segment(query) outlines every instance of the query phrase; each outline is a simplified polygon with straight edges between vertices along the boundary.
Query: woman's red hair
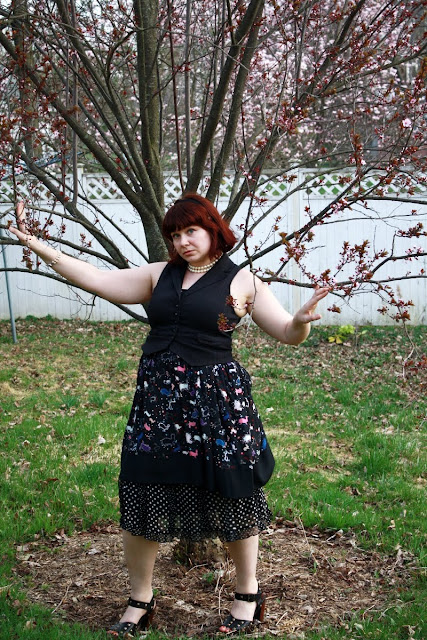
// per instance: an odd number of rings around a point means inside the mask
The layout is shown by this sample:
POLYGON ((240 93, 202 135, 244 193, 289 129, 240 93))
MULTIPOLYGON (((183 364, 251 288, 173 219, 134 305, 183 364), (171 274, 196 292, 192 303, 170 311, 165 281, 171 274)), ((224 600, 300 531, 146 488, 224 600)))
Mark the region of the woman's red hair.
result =
POLYGON ((213 258, 222 252, 227 252, 235 245, 237 239, 233 232, 211 201, 195 193, 186 193, 183 197, 175 202, 173 206, 169 208, 163 221, 162 231, 163 235, 167 242, 169 254, 172 262, 178 263, 185 262, 183 258, 177 254, 173 246, 172 239, 172 234, 177 231, 195 225, 202 227, 210 234, 211 240, 211 245, 209 254, 210 258, 213 258))

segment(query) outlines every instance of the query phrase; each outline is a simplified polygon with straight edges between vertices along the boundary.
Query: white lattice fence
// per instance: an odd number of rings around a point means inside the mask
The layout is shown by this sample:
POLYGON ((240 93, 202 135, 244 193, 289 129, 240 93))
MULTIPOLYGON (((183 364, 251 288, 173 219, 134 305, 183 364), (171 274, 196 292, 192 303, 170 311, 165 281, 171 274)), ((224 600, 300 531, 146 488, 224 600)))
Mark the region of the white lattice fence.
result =
MULTIPOLYGON (((278 241, 278 248, 257 261, 255 266, 265 269, 276 269, 283 254, 279 233, 299 229, 314 215, 342 195, 355 175, 348 172, 343 174, 331 171, 320 176, 309 170, 301 170, 292 175, 273 176, 261 175, 257 192, 260 199, 249 218, 249 226, 255 224, 253 233, 248 239, 250 253, 278 241)), ((350 210, 341 210, 337 217, 338 224, 326 224, 315 228, 315 250, 308 255, 306 266, 311 273, 321 273, 325 268, 337 265, 344 241, 349 240, 353 243, 369 239, 372 252, 391 247, 396 229, 414 225, 411 212, 415 205, 402 201, 401 195, 414 194, 418 201, 427 200, 427 185, 425 177, 402 174, 384 189, 391 200, 373 201, 369 209, 356 205, 350 210), (395 203, 397 193, 401 200, 395 203)), ((98 208, 97 216, 105 231, 123 252, 132 266, 143 263, 141 252, 147 252, 140 218, 109 176, 102 174, 82 174, 78 176, 80 193, 98 208), (134 245, 126 244, 125 235, 134 245)), ((89 312, 66 286, 45 278, 18 272, 11 274, 16 316, 49 314, 59 318, 86 317, 89 312)), ((361 295, 342 309, 340 316, 322 311, 324 324, 366 323, 382 324, 388 320, 378 314, 378 300, 372 295, 361 295)), ((415 322, 426 322, 427 279, 414 279, 398 282, 398 296, 404 299, 412 299, 415 305, 412 315, 415 322)), ((285 308, 296 310, 306 297, 306 292, 298 287, 276 286, 271 286, 285 308)), ((90 314, 93 320, 113 320, 128 317, 109 303, 98 299, 90 314)), ((166 174, 165 179, 166 204, 170 204, 180 197, 182 191, 178 175, 166 174)), ((48 193, 40 183, 29 180, 25 188, 20 187, 21 195, 44 202, 48 200, 48 193)), ((222 180, 219 209, 223 210, 236 186, 230 175, 222 180)), ((10 184, 3 182, 0 186, 0 213, 12 207, 13 192, 10 184)), ((4 277, 0 272, 0 318, 8 317, 8 311, 4 277)), ((243 229, 247 220, 248 200, 242 204, 233 223, 234 229, 243 229)), ((22 249, 9 247, 7 251, 9 266, 21 267, 22 249)), ((82 229, 77 225, 67 225, 68 240, 77 246, 81 241, 79 235, 82 229)), ((297 281, 301 278, 299 267, 291 261, 282 275, 297 281)), ((377 185, 379 176, 370 176, 358 187, 368 191, 377 185)), ((402 267, 389 263, 385 277, 395 276, 402 267)), ((246 260, 241 247, 232 257, 237 263, 246 260)), ((418 204, 418 220, 425 222, 426 207, 418 204)), ((398 238, 396 242, 396 250, 406 250, 405 238, 398 238)), ((407 266, 418 272, 422 267, 427 268, 420 260, 407 266)), ((82 198, 82 204, 89 218, 92 214, 82 198)), ((71 179, 67 176, 66 187, 71 191, 71 179)))
POLYGON ((125 198, 122 193, 118 188, 116 184, 109 175, 102 175, 98 174, 90 175, 84 175, 82 182, 82 188, 86 196, 90 200, 121 200, 125 198))
MULTIPOLYGON (((347 172, 336 172, 332 171, 321 174, 316 174, 309 170, 300 170, 296 173, 271 176, 267 174, 261 174, 256 195, 269 200, 279 200, 286 197, 295 186, 305 184, 303 191, 303 199, 321 198, 332 199, 337 197, 346 190, 354 178, 354 174, 347 172)), ((99 202, 115 200, 125 200, 123 194, 109 175, 103 174, 88 174, 80 173, 78 177, 80 193, 90 200, 99 202)), ((386 197, 413 195, 420 197, 427 197, 427 176, 419 175, 415 176, 407 173, 401 173, 390 182, 381 188, 380 194, 386 197)), ((20 184, 20 195, 45 200, 52 199, 44 185, 29 178, 27 183, 20 184)), ((165 199, 168 204, 179 198, 182 192, 179 176, 167 172, 165 176, 165 199)), ((364 178, 356 188, 368 193, 377 186, 382 175, 378 173, 364 178)), ((0 204, 14 201, 13 185, 6 181, 0 183, 0 204)), ((220 199, 228 199, 234 187, 234 176, 224 176, 221 186, 220 199)), ((71 194, 72 186, 72 177, 66 176, 65 187, 71 194)), ((210 181, 206 177, 200 190, 203 194, 210 181)), ((239 187, 243 181, 243 177, 239 182, 239 187)))
MULTIPOLYGON (((19 192, 20 196, 38 199, 42 201, 48 201, 53 198, 46 187, 38 181, 36 181, 32 178, 28 178, 27 180, 19 185, 19 192)), ((12 183, 5 181, 0 183, 0 205, 14 202, 15 196, 14 188, 12 183)), ((68 186, 71 180, 67 180, 68 186)))
MULTIPOLYGON (((385 175, 380 173, 374 173, 364 178, 360 183, 355 185, 356 189, 365 192, 369 192, 386 197, 401 196, 410 196, 427 197, 427 176, 402 173, 398 174, 392 181, 381 185, 381 180, 385 175)), ((349 184, 354 180, 354 174, 350 173, 336 173, 333 172, 320 175, 305 173, 305 178, 308 182, 304 194, 304 198, 335 198, 341 194, 347 189, 349 184)))

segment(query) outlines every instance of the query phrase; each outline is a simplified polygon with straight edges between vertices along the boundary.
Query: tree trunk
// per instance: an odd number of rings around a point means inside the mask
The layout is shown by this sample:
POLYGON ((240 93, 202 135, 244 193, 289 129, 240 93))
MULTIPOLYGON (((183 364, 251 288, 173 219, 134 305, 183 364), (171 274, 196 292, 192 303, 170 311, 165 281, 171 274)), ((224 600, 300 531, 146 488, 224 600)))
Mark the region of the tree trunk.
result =
POLYGON ((173 551, 173 557, 176 562, 185 566, 194 566, 204 564, 211 566, 225 561, 227 554, 226 549, 218 538, 196 542, 192 542, 181 540, 175 544, 173 551))

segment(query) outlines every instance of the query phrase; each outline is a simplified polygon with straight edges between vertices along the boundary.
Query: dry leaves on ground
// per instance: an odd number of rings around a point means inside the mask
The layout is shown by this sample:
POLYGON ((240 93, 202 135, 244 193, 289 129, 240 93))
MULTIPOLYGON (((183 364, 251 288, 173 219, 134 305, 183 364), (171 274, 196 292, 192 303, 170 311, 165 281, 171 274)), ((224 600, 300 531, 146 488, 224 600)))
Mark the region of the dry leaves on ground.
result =
MULTIPOLYGON (((294 634, 326 624, 345 625, 354 613, 362 610, 368 613, 383 609, 391 587, 395 588, 409 577, 412 559, 400 551, 394 558, 358 549, 354 537, 335 534, 327 535, 314 529, 306 530, 298 523, 278 519, 262 537, 258 576, 267 597, 267 619, 257 630, 257 635, 264 632, 273 635, 294 634)), ((106 627, 117 621, 123 610, 128 593, 127 575, 122 554, 120 532, 115 526, 105 525, 71 536, 57 535, 50 548, 40 541, 18 547, 17 574, 28 577, 28 599, 49 607, 69 620, 76 621, 95 629, 106 627)), ((155 620, 156 627, 169 635, 183 634, 188 637, 214 633, 231 605, 234 586, 233 567, 226 557, 190 566, 179 565, 173 558, 174 542, 161 545, 155 571, 154 586, 157 590, 158 611, 155 620)))

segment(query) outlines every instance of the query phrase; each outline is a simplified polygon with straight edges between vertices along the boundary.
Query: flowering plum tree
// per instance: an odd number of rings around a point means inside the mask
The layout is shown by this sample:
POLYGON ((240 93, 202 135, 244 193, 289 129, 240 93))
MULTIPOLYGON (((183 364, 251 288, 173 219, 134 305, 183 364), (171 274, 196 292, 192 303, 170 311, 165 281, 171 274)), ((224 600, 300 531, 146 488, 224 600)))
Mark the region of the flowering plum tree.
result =
MULTIPOLYGON (((234 180, 223 216, 232 221, 243 202, 249 203, 242 242, 248 263, 257 271, 257 260, 270 251, 282 249, 277 265, 258 274, 266 280, 313 286, 318 281, 331 284, 339 295, 350 296, 365 282, 396 307, 396 319, 408 318, 408 304, 396 298, 390 284, 393 278, 380 278, 380 270, 390 261, 402 261, 402 277, 426 277, 409 269, 425 251, 417 245, 401 255, 392 246, 373 251, 369 243, 344 242, 338 265, 327 265, 319 277, 311 273, 305 262, 319 225, 332 223, 357 204, 369 211, 371 201, 388 198, 413 202, 413 224, 396 232, 395 237, 420 238, 426 234, 417 216, 423 203, 418 191, 425 189, 426 140, 427 0, 366 0, 214 0, 208 3, 199 0, 12 0, 0 6, 0 179, 13 183, 15 200, 24 184, 32 195, 34 232, 118 268, 129 267, 127 253, 111 240, 102 223, 106 215, 80 189, 77 167, 106 172, 135 209, 146 236, 149 260, 164 259, 166 251, 160 232, 165 205, 164 171, 172 169, 180 175, 182 190, 201 191, 215 202, 226 174, 234 180), (287 222, 274 217, 274 208, 267 203, 271 179, 283 181, 283 201, 308 185, 294 183, 297 167, 312 167, 310 179, 320 181, 328 167, 342 173, 340 194, 315 214, 308 205, 304 225, 289 232, 287 222), (271 239, 260 246, 247 241, 264 219, 273 219, 271 239), (80 226, 80 245, 68 241, 64 230, 71 225, 80 226), (290 261, 299 264, 301 275, 299 282, 284 275, 290 261), (39 202, 40 185, 53 199, 48 211, 39 202), (388 188, 399 180, 400 192, 388 188)), ((38 274, 44 269, 24 251, 24 268, 38 274)), ((124 234, 127 246, 136 245, 124 234)), ((0 242, 14 244, 9 236, 0 242)))

